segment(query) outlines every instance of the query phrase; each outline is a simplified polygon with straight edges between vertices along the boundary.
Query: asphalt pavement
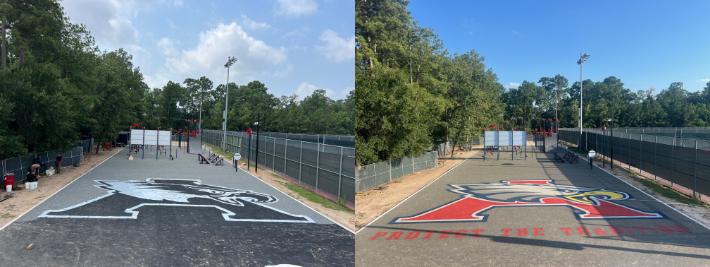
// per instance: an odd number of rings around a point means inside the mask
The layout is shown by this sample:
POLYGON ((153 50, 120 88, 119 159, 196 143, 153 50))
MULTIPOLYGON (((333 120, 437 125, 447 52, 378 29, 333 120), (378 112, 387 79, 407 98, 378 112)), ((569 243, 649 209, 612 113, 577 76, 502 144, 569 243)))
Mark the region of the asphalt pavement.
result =
POLYGON ((522 154, 515 155, 512 161, 510 151, 502 152, 498 161, 495 154, 484 161, 481 152, 475 154, 356 233, 356 266, 520 266, 524 265, 559 266, 581 265, 609 266, 613 265, 666 266, 710 266, 710 229, 689 218, 601 169, 590 169, 586 161, 580 160, 580 164, 561 163, 554 160, 552 153, 533 152, 528 146, 528 159, 522 154))
MULTIPOLYGON (((19 218, 0 232, 0 265, 5 266, 262 266, 284 264, 300 266, 354 266, 354 237, 353 233, 313 210, 245 172, 236 170, 227 162, 223 167, 199 163, 197 155, 187 154, 173 146, 174 160, 147 150, 142 160, 142 151, 134 155, 130 161, 125 148, 19 218), (25 249, 31 244, 35 244, 32 250, 25 249)), ((194 154, 199 147, 193 144, 194 138, 190 145, 194 154)))

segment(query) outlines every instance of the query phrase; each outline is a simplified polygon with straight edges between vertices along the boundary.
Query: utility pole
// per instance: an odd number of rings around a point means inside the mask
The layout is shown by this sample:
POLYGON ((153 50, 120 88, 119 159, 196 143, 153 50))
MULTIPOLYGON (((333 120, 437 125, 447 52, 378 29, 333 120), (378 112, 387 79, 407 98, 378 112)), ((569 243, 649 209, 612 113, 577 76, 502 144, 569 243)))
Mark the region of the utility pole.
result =
POLYGON ((225 149, 226 145, 226 135, 227 125, 228 103, 228 99, 229 73, 229 67, 239 60, 235 57, 229 56, 228 61, 225 65, 226 66, 224 67, 228 69, 228 74, 226 88, 225 86, 226 91, 225 98, 225 108, 223 116, 224 121, 223 124, 223 130, 224 132, 222 145, 222 149, 225 149))
POLYGON ((577 63, 578 64, 580 65, 580 103, 579 114, 580 118, 579 120, 580 136, 578 144, 578 148, 581 148, 581 143, 583 132, 582 134, 583 124, 583 89, 582 91, 583 85, 583 63, 591 56, 585 53, 584 54, 580 53, 581 57, 577 63))

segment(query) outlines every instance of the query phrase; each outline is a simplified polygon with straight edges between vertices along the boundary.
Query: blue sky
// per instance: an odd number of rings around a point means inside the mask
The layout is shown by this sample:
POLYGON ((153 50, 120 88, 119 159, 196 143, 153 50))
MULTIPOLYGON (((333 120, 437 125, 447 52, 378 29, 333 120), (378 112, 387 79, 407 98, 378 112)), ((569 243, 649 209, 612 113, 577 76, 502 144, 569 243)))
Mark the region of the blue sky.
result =
POLYGON ((68 0, 61 3, 72 22, 85 24, 101 49, 110 51, 122 47, 134 56, 134 64, 140 67, 146 82, 151 88, 164 86, 168 80, 181 83, 187 78, 209 77, 217 85, 226 83, 227 72, 224 66, 228 56, 234 56, 240 59, 230 69, 230 81, 242 85, 254 80, 262 81, 275 96, 298 94, 302 98, 311 94, 314 89, 327 89, 327 95, 335 99, 343 99, 354 87, 354 0, 273 0, 251 1, 153 0, 68 0))
POLYGON ((672 82, 683 82, 685 89, 692 92, 701 90, 710 78, 710 1, 692 1, 452 1, 444 3, 439 1, 412 1, 408 8, 421 26, 433 28, 450 52, 466 53, 472 49, 485 57, 485 64, 497 74, 500 82, 508 87, 520 84, 525 80, 536 82, 542 77, 553 77, 558 73, 570 80, 570 85, 580 79, 580 68, 576 63, 582 51, 591 55, 584 65, 584 79, 600 81, 609 76, 615 76, 634 92, 656 87, 656 93, 668 88, 672 82))

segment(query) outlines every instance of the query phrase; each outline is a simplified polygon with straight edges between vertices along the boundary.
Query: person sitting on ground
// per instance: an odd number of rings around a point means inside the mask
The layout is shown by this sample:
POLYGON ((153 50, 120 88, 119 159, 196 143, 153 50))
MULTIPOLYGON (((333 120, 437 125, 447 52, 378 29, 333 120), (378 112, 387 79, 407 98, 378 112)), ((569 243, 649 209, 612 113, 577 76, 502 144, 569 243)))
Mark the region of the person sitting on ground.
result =
POLYGON ((37 174, 37 170, 41 167, 40 166, 39 164, 33 164, 29 166, 29 171, 30 173, 34 173, 35 175, 37 174))
POLYGON ((29 172, 27 175, 26 182, 37 182, 37 177, 34 172, 29 172))
POLYGON ((59 174, 61 169, 61 164, 63 160, 62 155, 61 153, 58 153, 58 155, 55 159, 55 165, 56 173, 59 174))

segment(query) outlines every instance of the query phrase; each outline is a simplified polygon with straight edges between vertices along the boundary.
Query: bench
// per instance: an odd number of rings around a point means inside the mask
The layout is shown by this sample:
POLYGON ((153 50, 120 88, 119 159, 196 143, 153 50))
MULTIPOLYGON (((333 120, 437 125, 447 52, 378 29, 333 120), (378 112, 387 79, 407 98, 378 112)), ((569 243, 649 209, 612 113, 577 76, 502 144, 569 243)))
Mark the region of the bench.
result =
POLYGON ((202 154, 198 153, 198 159, 200 162, 200 164, 205 164, 205 163, 209 164, 209 160, 206 159, 208 158, 205 158, 202 154))

